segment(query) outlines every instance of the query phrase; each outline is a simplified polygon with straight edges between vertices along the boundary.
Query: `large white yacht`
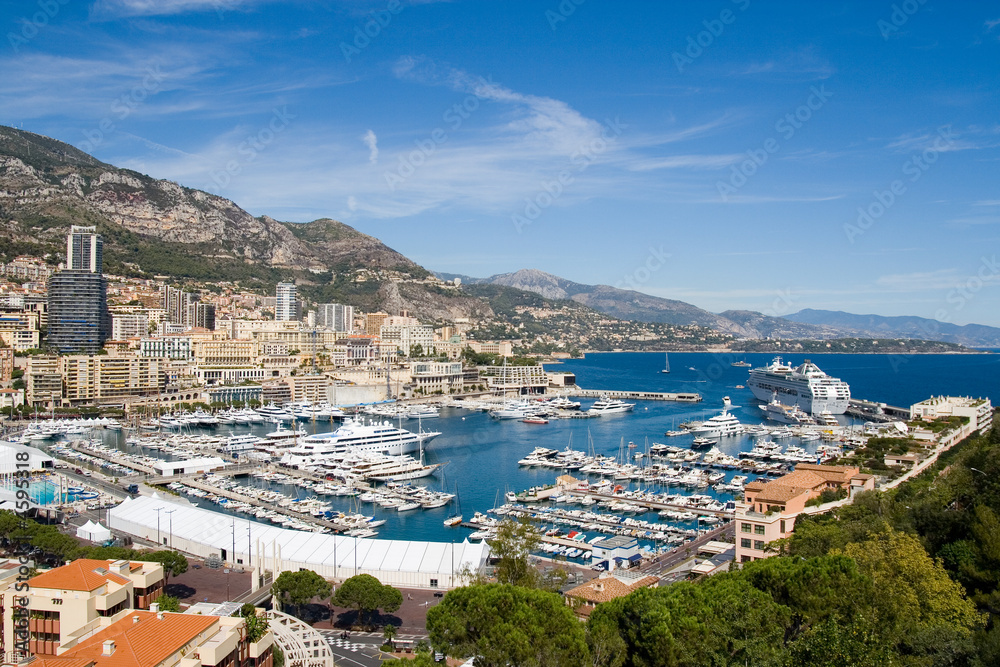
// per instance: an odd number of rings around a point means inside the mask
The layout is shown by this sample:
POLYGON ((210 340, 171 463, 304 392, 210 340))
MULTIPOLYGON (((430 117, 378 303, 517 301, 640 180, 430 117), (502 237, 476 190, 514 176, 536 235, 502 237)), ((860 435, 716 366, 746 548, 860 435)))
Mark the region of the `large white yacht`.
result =
POLYGON ((628 412, 632 411, 635 406, 635 403, 627 403, 617 399, 612 399, 607 396, 601 396, 589 409, 587 412, 599 415, 615 413, 628 412))
POLYGON ((736 417, 728 412, 729 406, 727 405, 718 415, 714 416, 689 431, 696 435, 708 435, 717 437, 738 435, 742 433, 745 429, 744 425, 740 423, 736 417))
POLYGON ((371 421, 366 423, 360 420, 346 419, 340 427, 332 432, 309 435, 301 440, 299 444, 285 452, 280 462, 287 465, 314 465, 325 459, 340 459, 351 453, 380 453, 390 455, 397 455, 417 452, 441 432, 429 432, 423 431, 416 433, 398 428, 388 421, 380 422, 371 421))
POLYGON ((769 402, 776 393, 781 403, 788 405, 797 405, 807 413, 814 414, 827 411, 834 415, 843 414, 847 411, 850 398, 850 389, 847 383, 828 375, 807 359, 796 368, 782 362, 781 357, 776 357, 769 365, 751 370, 747 385, 758 400, 769 402))

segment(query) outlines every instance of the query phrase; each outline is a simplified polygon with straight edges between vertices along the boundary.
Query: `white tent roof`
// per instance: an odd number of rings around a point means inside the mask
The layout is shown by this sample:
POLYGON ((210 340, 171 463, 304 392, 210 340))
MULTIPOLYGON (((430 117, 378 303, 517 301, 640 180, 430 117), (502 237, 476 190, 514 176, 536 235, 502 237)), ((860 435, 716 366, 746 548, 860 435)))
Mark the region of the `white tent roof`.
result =
POLYGON ((139 496, 127 499, 110 511, 111 526, 117 530, 155 540, 158 532, 161 540, 171 535, 174 546, 202 555, 234 551, 233 558, 257 557, 256 550, 259 543, 268 558, 278 549, 283 562, 309 568, 355 568, 374 573, 407 573, 446 577, 459 572, 466 563, 478 569, 489 553, 486 543, 451 543, 370 539, 362 539, 286 529, 185 504, 176 503, 164 498, 139 496))

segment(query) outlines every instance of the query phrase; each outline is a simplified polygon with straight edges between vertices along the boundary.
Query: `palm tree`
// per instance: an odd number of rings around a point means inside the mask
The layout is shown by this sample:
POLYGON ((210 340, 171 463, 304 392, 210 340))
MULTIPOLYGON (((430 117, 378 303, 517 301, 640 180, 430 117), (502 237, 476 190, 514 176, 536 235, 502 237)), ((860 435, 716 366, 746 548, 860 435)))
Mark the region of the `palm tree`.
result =
POLYGON ((386 643, 390 645, 394 649, 393 639, 397 634, 397 627, 391 624, 387 624, 383 630, 383 636, 386 643))

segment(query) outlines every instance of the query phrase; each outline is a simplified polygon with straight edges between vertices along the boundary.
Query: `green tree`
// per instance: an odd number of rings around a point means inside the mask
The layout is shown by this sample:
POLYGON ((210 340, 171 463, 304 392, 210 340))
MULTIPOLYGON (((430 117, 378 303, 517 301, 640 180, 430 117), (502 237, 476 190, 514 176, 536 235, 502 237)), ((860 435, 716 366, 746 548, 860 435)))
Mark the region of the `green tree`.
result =
POLYGON ((164 594, 157 598, 156 601, 161 611, 172 612, 181 612, 179 599, 176 597, 164 594))
POLYGON ((258 615, 256 608, 252 605, 248 603, 241 607, 239 614, 244 620, 248 639, 254 643, 260 640, 269 630, 269 624, 267 618, 262 615, 258 615))
POLYGON ((871 578, 877 595, 873 599, 877 621, 894 641, 905 643, 908 639, 937 628, 945 628, 960 638, 967 638, 983 625, 984 620, 959 584, 949 577, 941 562, 930 558, 917 537, 891 529, 871 539, 847 545, 843 550, 843 554, 855 560, 860 571, 871 578))
POLYGON ((427 628, 433 645, 437 650, 456 657, 475 656, 477 667, 505 667, 510 664, 525 667, 573 667, 587 665, 590 659, 583 626, 558 594, 505 584, 468 585, 450 591, 439 605, 431 608, 427 614, 427 628))
POLYGON ((538 546, 541 540, 540 530, 528 519, 511 520, 506 518, 499 525, 496 536, 490 543, 491 553, 497 560, 495 576, 499 583, 530 587, 536 587, 538 582, 538 572, 530 564, 529 556, 538 546))
POLYGON ((397 589, 388 585, 384 585, 376 578, 367 574, 360 574, 349 578, 340 585, 330 601, 337 606, 354 609, 358 612, 358 617, 361 622, 368 624, 374 612, 380 609, 388 613, 398 610, 402 603, 402 593, 397 589))
POLYGON ((133 560, 140 560, 159 563, 163 566, 165 577, 165 584, 169 582, 169 578, 174 575, 180 575, 187 571, 189 563, 185 556, 176 551, 168 550, 162 550, 143 555, 133 560))
POLYGON ((397 634, 397 627, 391 624, 387 624, 383 629, 383 637, 386 643, 392 648, 394 648, 393 641, 397 634))
POLYGON ((296 572, 286 571, 282 572, 272 585, 272 593, 282 605, 287 602, 297 608, 307 603, 315 597, 326 598, 331 594, 331 584, 312 570, 301 570, 296 572))

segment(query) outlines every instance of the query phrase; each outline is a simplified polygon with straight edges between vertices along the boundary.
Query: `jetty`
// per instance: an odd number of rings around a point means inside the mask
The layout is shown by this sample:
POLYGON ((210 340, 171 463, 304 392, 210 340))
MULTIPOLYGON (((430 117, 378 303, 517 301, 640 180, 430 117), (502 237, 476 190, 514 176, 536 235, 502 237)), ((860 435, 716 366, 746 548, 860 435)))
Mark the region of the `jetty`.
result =
POLYGON ((694 392, 663 392, 641 391, 609 390, 590 390, 577 388, 571 391, 569 395, 574 397, 591 398, 599 398, 603 396, 616 399, 682 402, 694 403, 703 401, 701 394, 694 392))
POLYGON ((850 416, 876 422, 907 421, 911 420, 911 414, 909 409, 861 399, 851 398, 846 413, 850 416))

